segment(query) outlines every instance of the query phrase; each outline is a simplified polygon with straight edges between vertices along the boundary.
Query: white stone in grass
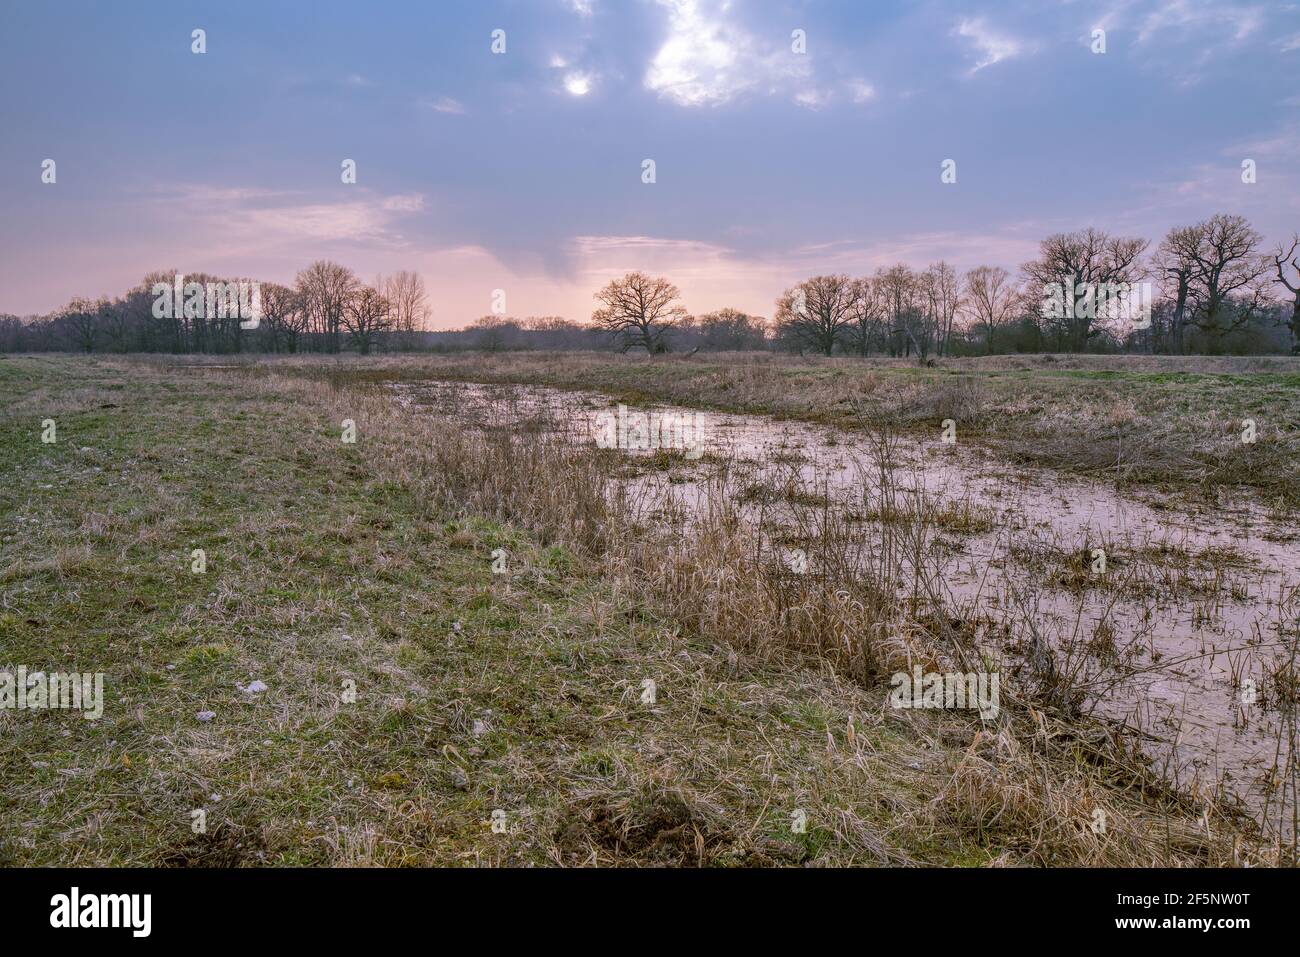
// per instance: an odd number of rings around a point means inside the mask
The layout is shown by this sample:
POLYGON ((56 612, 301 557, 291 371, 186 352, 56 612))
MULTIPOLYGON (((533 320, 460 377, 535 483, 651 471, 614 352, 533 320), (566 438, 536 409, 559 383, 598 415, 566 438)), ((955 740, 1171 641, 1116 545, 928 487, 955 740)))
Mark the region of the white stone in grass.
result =
POLYGON ((209 722, 215 718, 215 712, 209 711, 201 711, 196 714, 197 720, 201 722, 209 722))
POLYGON ((268 686, 260 680, 254 680, 246 686, 236 684, 240 690, 248 694, 256 694, 268 690, 268 686))

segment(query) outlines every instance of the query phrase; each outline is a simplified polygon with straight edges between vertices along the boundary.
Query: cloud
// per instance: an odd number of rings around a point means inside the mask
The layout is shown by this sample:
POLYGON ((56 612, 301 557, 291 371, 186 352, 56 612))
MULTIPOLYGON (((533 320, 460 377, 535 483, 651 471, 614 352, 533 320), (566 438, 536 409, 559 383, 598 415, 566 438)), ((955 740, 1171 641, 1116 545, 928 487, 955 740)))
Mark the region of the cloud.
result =
POLYGON ((246 259, 256 255, 298 250, 311 259, 316 249, 323 244, 379 246, 393 249, 406 243, 394 225, 401 219, 421 211, 426 204, 422 193, 381 195, 353 186, 344 187, 350 192, 348 199, 304 201, 298 193, 183 185, 158 190, 159 200, 169 215, 197 225, 192 233, 201 248, 194 255, 246 259))
POLYGON ((1019 263, 1032 257, 1038 246, 1033 224, 1022 223, 1000 230, 976 233, 960 233, 953 231, 939 231, 905 234, 871 242, 852 240, 804 245, 782 255, 803 278, 818 272, 843 272, 860 276, 902 261, 918 270, 941 259, 962 270, 985 264, 1003 266, 1014 272, 1019 263))
POLYGON ((982 69, 1018 55, 1026 48, 1022 41, 997 31, 989 26, 983 18, 963 19, 954 31, 955 35, 970 40, 975 46, 978 58, 974 66, 969 72, 971 76, 982 69))
POLYGON ((151 191, 156 195, 162 196, 164 202, 169 203, 173 200, 190 209, 205 207, 232 206, 259 201, 267 201, 280 199, 293 195, 285 191, 254 187, 224 187, 201 184, 186 183, 160 187, 151 191))
POLYGON ((1213 27, 1218 32, 1225 26, 1233 29, 1232 39, 1240 41, 1255 33, 1263 23, 1263 14, 1259 8, 1234 5, 1215 0, 1169 0, 1147 15, 1138 32, 1138 42, 1143 43, 1156 36, 1166 41, 1173 32, 1186 33, 1213 27))
POLYGON ((831 91, 809 88, 795 94, 794 101, 797 105, 813 110, 817 110, 829 104, 832 99, 831 91))
MULTIPOLYGON (((660 5, 668 9, 669 28, 667 37, 650 62, 644 77, 644 87, 680 105, 693 107, 724 104, 747 92, 761 90, 772 93, 810 75, 807 55, 794 54, 790 49, 772 48, 762 49, 755 37, 728 16, 729 3, 707 3, 703 0, 659 0, 660 5)), ((801 87, 795 93, 808 97, 809 91, 801 87)))
POLYGON ((594 11, 594 0, 567 0, 567 5, 573 12, 582 17, 591 17, 594 11))
POLYGON ((1258 50, 1266 43, 1274 50, 1287 52, 1279 25, 1264 31, 1266 17, 1265 7, 1239 4, 1226 0, 1159 0, 1141 14, 1132 17, 1135 43, 1139 48, 1143 67, 1182 87, 1193 87, 1208 82, 1223 82, 1223 77, 1213 72, 1215 67, 1222 67, 1247 50, 1258 50))
POLYGON ((421 105, 440 113, 456 115, 462 115, 466 113, 466 109, 463 104, 453 98, 444 96, 432 101, 427 100, 421 101, 421 105))
POLYGON ((875 88, 864 80, 860 78, 852 78, 847 81, 846 86, 850 96, 853 102, 859 104, 874 100, 877 94, 875 88))

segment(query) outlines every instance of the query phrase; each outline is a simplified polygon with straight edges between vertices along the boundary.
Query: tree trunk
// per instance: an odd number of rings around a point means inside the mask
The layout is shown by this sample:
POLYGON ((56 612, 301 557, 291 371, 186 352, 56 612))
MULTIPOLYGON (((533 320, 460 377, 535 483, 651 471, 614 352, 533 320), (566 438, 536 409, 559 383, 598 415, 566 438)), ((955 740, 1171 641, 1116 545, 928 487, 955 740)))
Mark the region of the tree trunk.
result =
POLYGON ((1180 280, 1173 317, 1173 353, 1180 356, 1183 352, 1184 326, 1187 295, 1187 287, 1185 282, 1180 280))

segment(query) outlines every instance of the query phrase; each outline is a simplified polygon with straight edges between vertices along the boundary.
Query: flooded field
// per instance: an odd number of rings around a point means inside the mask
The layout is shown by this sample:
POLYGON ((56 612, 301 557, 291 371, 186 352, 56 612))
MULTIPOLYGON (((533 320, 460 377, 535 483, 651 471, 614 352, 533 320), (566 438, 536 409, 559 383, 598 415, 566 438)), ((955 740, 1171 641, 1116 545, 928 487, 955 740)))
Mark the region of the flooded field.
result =
POLYGON ((617 436, 618 408, 607 396, 532 386, 421 382, 389 385, 401 403, 485 428, 550 430, 616 459, 612 469, 648 516, 707 508, 710 495, 737 496, 794 573, 816 573, 815 546, 804 544, 818 513, 834 513, 864 527, 898 521, 897 511, 924 503, 928 526, 924 577, 933 590, 923 600, 962 626, 1005 668, 1050 648, 1054 673, 1065 676, 1075 697, 1068 703, 1129 726, 1165 777, 1195 794, 1221 793, 1237 798, 1270 829, 1290 834, 1294 799, 1285 782, 1298 686, 1296 650, 1300 635, 1300 531, 1295 516, 1261 506, 1247 495, 1221 495, 1215 504, 1171 497, 1154 488, 1115 488, 1112 483, 1017 467, 961 442, 959 431, 927 442, 756 416, 716 413, 666 406, 623 410, 624 436, 628 417, 652 413, 675 428, 677 449, 640 448, 617 436))

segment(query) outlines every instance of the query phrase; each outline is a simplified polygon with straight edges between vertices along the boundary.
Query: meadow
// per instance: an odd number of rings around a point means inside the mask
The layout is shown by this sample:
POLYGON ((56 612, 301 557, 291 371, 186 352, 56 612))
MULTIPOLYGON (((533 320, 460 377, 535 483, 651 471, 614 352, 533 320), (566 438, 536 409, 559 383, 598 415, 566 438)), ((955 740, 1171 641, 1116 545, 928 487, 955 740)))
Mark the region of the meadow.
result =
MULTIPOLYGON (((0 711, 0 863, 207 865, 1273 865, 1294 863, 1295 593, 1279 596, 1259 685, 1279 741, 1259 807, 1216 780, 1187 782, 1154 761, 1144 739, 1157 736, 1090 705, 1102 686, 1157 666, 1099 628, 1061 645, 1029 606, 996 621, 944 592, 933 556, 944 541, 996 532, 998 516, 904 487, 900 450, 937 440, 945 419, 984 457, 1162 500, 1174 511, 1244 501, 1284 530, 1300 500, 1300 360, 1033 358, 909 364, 744 355, 656 359, 570 353, 321 358, 8 357, 1 359, 0 667, 105 673, 105 716, 0 711), (596 448, 513 393, 488 405, 420 391, 451 382, 546 388, 546 401, 658 403, 811 424, 862 440, 866 465, 852 508, 807 478, 734 470, 714 452, 695 465, 670 452, 644 458, 596 448), (942 673, 997 672, 1003 677, 998 714, 891 704, 891 676, 918 668, 942 673), (644 481, 702 489, 693 508, 671 496, 648 502, 644 481), (793 575, 776 547, 796 543, 816 572, 793 575), (1240 439, 1244 419, 1256 421, 1256 440, 1240 439)), ((1123 577, 1090 583, 1072 542, 1016 540, 1031 568, 1060 592, 1138 593, 1155 607, 1193 591, 1200 607, 1256 601, 1225 578, 1238 556, 1127 541, 1111 550, 1128 558, 1123 577)))

